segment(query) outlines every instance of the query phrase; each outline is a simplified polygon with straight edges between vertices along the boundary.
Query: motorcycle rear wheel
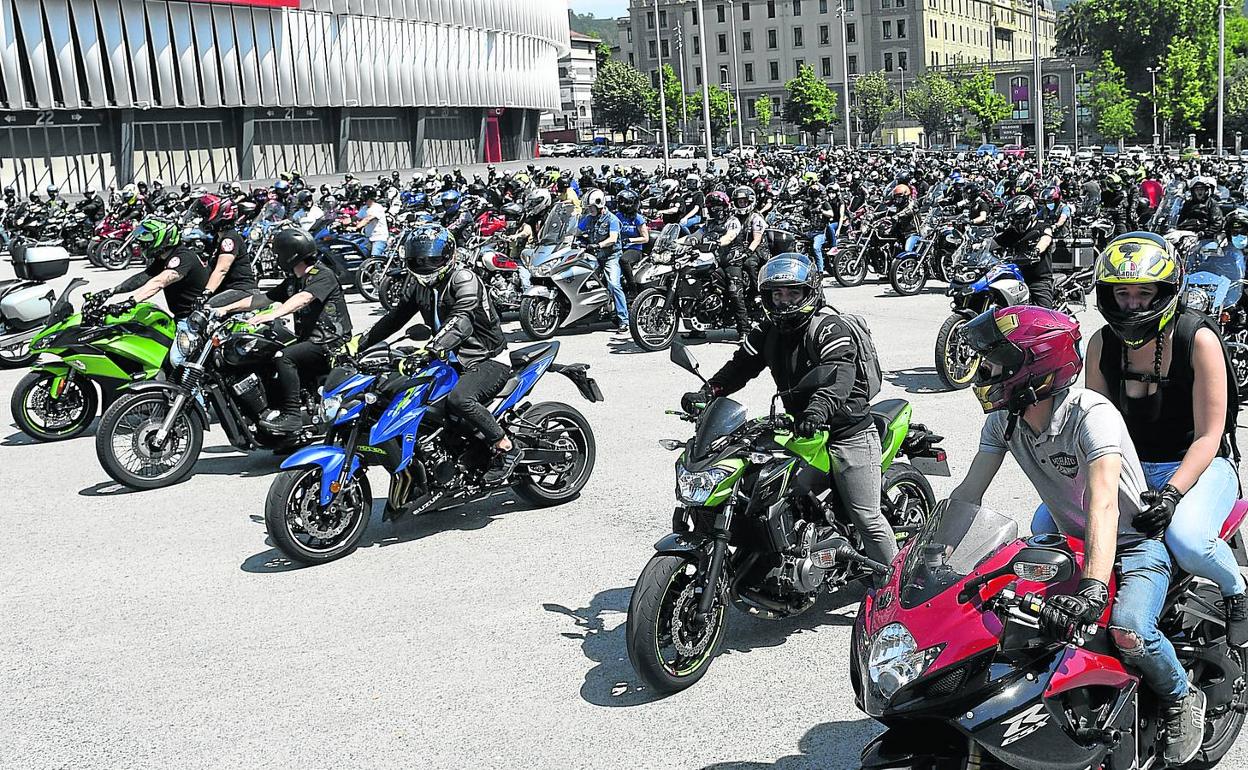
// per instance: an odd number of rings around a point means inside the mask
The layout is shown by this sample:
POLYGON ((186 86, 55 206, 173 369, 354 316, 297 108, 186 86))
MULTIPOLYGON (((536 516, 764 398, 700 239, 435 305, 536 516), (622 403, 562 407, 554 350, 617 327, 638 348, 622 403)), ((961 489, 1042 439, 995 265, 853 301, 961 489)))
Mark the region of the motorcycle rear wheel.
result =
POLYGON ((679 313, 667 306, 667 291, 661 288, 649 288, 642 291, 633 302, 629 314, 629 325, 632 338, 639 347, 648 352, 652 352, 669 348, 676 336, 679 325, 679 313))
POLYGON ((925 286, 928 279, 928 270, 925 260, 913 256, 913 258, 894 259, 889 269, 889 281, 894 291, 901 296, 913 296, 919 294, 925 286))
POLYGON ((540 426, 543 434, 543 443, 562 451, 572 451, 574 459, 564 467, 537 465, 519 467, 515 473, 516 483, 514 489, 518 496, 537 507, 546 507, 560 504, 575 498, 588 482, 594 468, 596 457, 596 444, 592 429, 585 417, 572 406, 557 402, 537 403, 523 414, 524 421, 540 426))
POLYGON ((965 342, 961 338, 961 328, 967 323, 967 319, 959 315, 951 315, 942 325, 937 336, 934 353, 936 373, 944 386, 952 391, 968 387, 973 381, 980 362, 980 357, 970 353, 965 342))
MULTIPOLYGON (((39 358, 39 352, 31 353, 31 340, 27 340, 23 342, 12 343, 7 345, 0 343, 0 369, 20 369, 27 368, 39 358)), ((5 335, 4 331, 0 328, 0 336, 5 335)))
POLYGON ((884 473, 881 486, 882 510, 894 528, 900 527, 921 528, 927 521, 936 504, 936 497, 926 476, 907 463, 894 461, 884 473))
POLYGON ((188 403, 173 421, 173 427, 164 446, 157 447, 151 440, 169 413, 171 395, 164 392, 141 392, 124 395, 106 409, 95 437, 97 457, 106 473, 116 482, 133 489, 144 490, 161 488, 180 483, 190 476, 199 457, 203 442, 204 428, 188 403))
POLYGON ((658 692, 673 693, 689 688, 703 677, 720 648, 727 621, 727 598, 722 586, 712 604, 710 624, 703 625, 696 621, 698 594, 694 589, 701 577, 696 559, 670 554, 655 554, 642 570, 631 597, 626 626, 626 645, 630 662, 645 682, 658 692))
POLYGON ((50 388, 54 375, 48 372, 35 371, 27 373, 19 382, 12 395, 10 403, 12 415, 17 426, 23 433, 41 442, 59 441, 76 437, 87 430, 95 418, 99 404, 99 397, 94 384, 89 379, 71 375, 67 376, 63 390, 57 402, 65 402, 63 406, 58 404, 55 415, 47 409, 50 388), (66 415, 62 418, 60 414, 63 409, 66 415))
POLYGON ((275 546, 287 559, 306 565, 322 564, 347 556, 357 548, 371 517, 373 499, 367 475, 362 470, 349 480, 327 509, 321 506, 319 496, 322 470, 318 465, 285 470, 275 477, 265 501, 265 525, 275 546))
POLYGON ((385 310, 389 310, 401 303, 406 294, 406 278, 402 275, 388 275, 381 278, 377 285, 378 299, 385 310))
POLYGON ((832 261, 832 276, 841 287, 854 287, 862 284, 867 275, 868 267, 866 258, 858 244, 841 247, 832 261))
POLYGON ((561 324, 565 314, 559 301, 537 296, 527 296, 522 299, 520 306, 520 320, 523 331, 531 339, 539 341, 549 339, 555 335, 561 324))

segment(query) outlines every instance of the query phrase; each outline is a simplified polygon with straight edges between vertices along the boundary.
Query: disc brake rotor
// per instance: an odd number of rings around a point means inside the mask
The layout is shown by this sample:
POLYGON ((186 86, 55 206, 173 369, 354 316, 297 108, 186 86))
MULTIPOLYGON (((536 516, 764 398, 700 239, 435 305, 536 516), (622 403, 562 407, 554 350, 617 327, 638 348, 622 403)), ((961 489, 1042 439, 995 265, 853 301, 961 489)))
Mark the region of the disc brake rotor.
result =
MULTIPOLYGON (((691 620, 697 613, 698 598, 695 594, 695 583, 691 581, 685 587, 675 601, 672 612, 672 624, 671 629, 673 644, 677 651, 684 657, 694 657, 703 654, 710 642, 713 634, 714 626, 707 626, 698 632, 693 628, 686 628, 686 622, 691 620)), ((690 622, 690 626, 696 625, 690 622)))
POLYGON ((152 464, 161 464, 169 457, 179 451, 181 447, 181 433, 175 430, 166 437, 163 445, 158 445, 156 441, 156 435, 160 429, 162 422, 154 419, 149 419, 137 428, 134 432, 132 441, 135 454, 152 464))
POLYGON ((310 536, 323 540, 333 539, 345 531, 351 520, 350 511, 345 509, 343 501, 348 495, 344 489, 344 493, 340 493, 326 510, 320 507, 313 492, 304 499, 292 521, 310 536))

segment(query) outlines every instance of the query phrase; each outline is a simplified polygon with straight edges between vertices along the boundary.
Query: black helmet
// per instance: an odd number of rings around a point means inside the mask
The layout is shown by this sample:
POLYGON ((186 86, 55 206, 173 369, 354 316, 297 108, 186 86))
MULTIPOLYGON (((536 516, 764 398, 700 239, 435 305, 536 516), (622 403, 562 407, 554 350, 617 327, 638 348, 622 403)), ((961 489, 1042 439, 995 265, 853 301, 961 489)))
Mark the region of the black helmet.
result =
POLYGON ((311 205, 313 200, 313 195, 311 191, 306 189, 302 189, 296 195, 296 200, 297 204, 303 207, 307 207, 311 205))
POLYGON ((816 270, 807 257, 799 253, 789 252, 772 257, 761 269, 758 279, 758 287, 767 318, 781 328, 796 329, 804 326, 822 303, 822 295, 816 270), (777 302, 774 294, 777 289, 794 289, 802 291, 796 301, 788 300, 777 302))
POLYGON ((363 186, 360 191, 360 197, 362 201, 377 200, 377 192, 375 187, 371 186, 363 186))
POLYGON ((184 182, 180 184, 180 190, 183 195, 190 194, 192 187, 189 182, 184 182))
POLYGON ((1006 219, 1010 227, 1016 231, 1023 231, 1030 228, 1034 224, 1037 212, 1037 208, 1034 199, 1027 195, 1016 195, 1009 200, 1006 209, 1006 219))
POLYGON ((454 261, 456 246, 454 237, 448 229, 439 225, 426 225, 415 228, 403 242, 404 256, 407 268, 421 285, 430 286, 437 284, 449 273, 454 261))
POLYGON ((298 227, 282 227, 272 236, 271 249, 279 266, 288 275, 293 275, 295 266, 303 262, 312 262, 316 260, 318 253, 314 239, 308 232, 298 227))
MULTIPOLYGON (((1223 231, 1229 242, 1238 237, 1248 236, 1248 209, 1242 208, 1237 208, 1225 216, 1223 231)), ((1242 250, 1246 244, 1240 243, 1233 243, 1234 246, 1242 250)))
POLYGON ((620 212, 629 215, 635 214, 638 210, 639 198, 638 194, 634 191, 630 189, 624 189, 617 193, 615 197, 615 201, 620 212))

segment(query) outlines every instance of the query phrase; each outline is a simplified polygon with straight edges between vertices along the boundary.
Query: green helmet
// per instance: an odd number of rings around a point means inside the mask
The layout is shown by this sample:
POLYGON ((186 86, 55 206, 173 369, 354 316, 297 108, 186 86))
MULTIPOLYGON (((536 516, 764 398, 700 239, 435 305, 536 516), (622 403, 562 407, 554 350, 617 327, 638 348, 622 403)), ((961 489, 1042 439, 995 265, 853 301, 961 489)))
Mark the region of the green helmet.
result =
POLYGON ((146 251, 158 251, 176 246, 180 241, 181 234, 177 225, 173 222, 167 219, 155 216, 149 216, 141 220, 135 229, 135 241, 146 251))

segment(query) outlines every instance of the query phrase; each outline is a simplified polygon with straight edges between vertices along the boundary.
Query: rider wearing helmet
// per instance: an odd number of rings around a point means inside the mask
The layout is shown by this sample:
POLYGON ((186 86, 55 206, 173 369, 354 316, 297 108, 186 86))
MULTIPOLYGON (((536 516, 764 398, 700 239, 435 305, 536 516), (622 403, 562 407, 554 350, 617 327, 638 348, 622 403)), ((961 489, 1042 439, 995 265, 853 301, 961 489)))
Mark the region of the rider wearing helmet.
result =
POLYGON ((685 179, 685 188, 683 197, 680 203, 680 213, 677 222, 682 226, 682 232, 688 233, 694 230, 701 222, 704 211, 705 196, 701 189, 701 177, 695 173, 689 173, 685 179))
POLYGON ((296 193, 295 198, 294 211, 291 216, 291 220, 306 230, 310 230, 325 214, 323 208, 316 203, 313 191, 305 188, 296 193))
POLYGON ((622 283, 622 270, 620 263, 622 258, 621 223, 617 216, 607 208, 605 193, 601 190, 588 190, 584 197, 585 214, 579 222, 579 227, 596 257, 612 298, 617 318, 615 328, 616 333, 628 333, 628 310, 622 283))
POLYGON ((731 309, 739 338, 744 339, 749 327, 749 316, 745 300, 747 284, 742 265, 744 255, 737 246, 742 230, 741 222, 732 212, 731 202, 724 192, 715 190, 705 196, 706 218, 700 233, 704 247, 716 253, 719 266, 716 276, 726 295, 731 309))
POLYGON ((899 183, 892 190, 887 210, 887 215, 892 221, 892 227, 889 236, 896 244, 903 244, 910 234, 917 232, 918 226, 918 210, 917 201, 912 192, 910 186, 904 183, 899 183))
POLYGON ((1117 564, 1117 591, 1110 618, 1109 637, 1162 701, 1168 739, 1166 763, 1183 764, 1199 749, 1203 738, 1204 697, 1199 688, 1190 685, 1171 644, 1157 627, 1171 575, 1171 560, 1162 544, 1134 528, 1147 482, 1131 436, 1121 414, 1102 393, 1074 386, 1083 364, 1079 353, 1080 332, 1076 320, 1055 311, 1028 306, 1015 306, 983 312, 963 328, 967 344, 981 356, 975 392, 988 417, 982 429, 978 451, 965 478, 949 498, 978 505, 1009 452, 1042 499, 1031 524, 1033 534, 1058 533, 1083 540, 1087 545, 1080 582, 1074 592, 1047 596, 1040 611, 1040 632, 1059 641, 1069 641, 1083 625, 1099 621, 1109 603, 1107 587, 1117 564))
POLYGON ((1063 264, 1070 261, 1070 249, 1072 234, 1071 222, 1073 215, 1073 208, 1063 200, 1060 186, 1052 185, 1041 191, 1038 210, 1039 220, 1053 232, 1053 252, 1063 264))
POLYGON ((743 185, 734 189, 732 193, 732 202, 735 215, 742 224, 741 248, 744 259, 744 274, 749 288, 755 288, 757 274, 769 256, 765 235, 767 224, 764 218, 756 209, 756 193, 749 186, 743 185))
POLYGON ((640 196, 632 189, 622 189, 615 195, 616 215, 621 225, 621 238, 625 252, 623 268, 631 274, 631 261, 639 258, 643 249, 649 240, 649 228, 645 217, 639 213, 640 196))
POLYGON ((190 216, 199 218, 201 228, 210 238, 210 249, 213 255, 209 260, 210 272, 204 291, 205 296, 212 296, 228 290, 236 290, 250 293, 258 290, 256 277, 246 250, 246 240, 235 228, 235 210, 232 202, 227 198, 206 194, 195 200, 189 210, 190 216))
POLYGON ((1238 496, 1236 426, 1239 400, 1226 346, 1215 323, 1205 314, 1183 308, 1184 270, 1168 241, 1152 233, 1133 232, 1112 241, 1096 260, 1095 273, 1097 307, 1108 324, 1093 336, 1088 347, 1087 386, 1104 394, 1121 411, 1142 459, 1146 477, 1157 498, 1135 523, 1148 536, 1164 533, 1165 541, 1180 568, 1215 582, 1224 597, 1229 639, 1233 647, 1248 643, 1248 600, 1233 552, 1218 535, 1238 496))
POLYGON ((1054 290, 1052 278, 1052 257, 1050 247, 1053 241, 1051 229, 1038 218, 1036 203, 1030 196, 1018 195, 1008 201, 1005 213, 1006 224, 989 243, 990 250, 1006 249, 1013 253, 1010 260, 1019 267, 1030 292, 1032 304, 1040 307, 1053 308, 1054 290))
POLYGON ((824 305, 817 271, 806 256, 788 252, 771 258, 760 272, 759 285, 766 318, 751 329, 728 363, 709 379, 707 387, 682 397, 682 408, 691 413, 711 398, 733 394, 768 367, 778 388, 785 391, 782 399, 786 412, 796 416, 795 434, 806 438, 826 431, 828 450, 838 471, 831 476, 871 559, 890 564, 897 551, 894 531, 880 510, 881 458, 880 437, 869 411, 868 384, 859 372, 860 349, 848 324, 835 310, 824 305), (827 373, 818 389, 794 391, 789 389, 818 366, 827 373))
POLYGON ((845 210, 838 186, 833 185, 833 189, 825 189, 820 185, 811 185, 811 209, 818 213, 818 221, 822 226, 812 239, 812 243, 817 268, 822 272, 825 264, 825 249, 834 249, 837 244, 837 236, 845 221, 845 210))
POLYGON ((208 277, 208 270, 197 250, 181 242, 181 233, 177 224, 165 218, 148 215, 136 225, 133 236, 134 241, 147 261, 145 268, 106 292, 105 296, 127 294, 136 302, 142 302, 163 291, 167 306, 175 318, 185 317, 195 310, 201 300, 208 277))
POLYGON ((1101 185, 1101 192, 1100 199, 1102 210, 1102 215, 1114 225, 1113 236, 1118 236, 1135 228, 1135 209, 1134 196, 1127 194, 1123 180, 1118 174, 1111 172, 1105 176, 1101 185))
POLYGON ((1217 199, 1214 193, 1216 183, 1212 178, 1205 176, 1197 176, 1189 186, 1191 196, 1183 203, 1178 216, 1179 229, 1193 230, 1203 238, 1213 238, 1222 228, 1223 216, 1217 199))
MULTIPOLYGON (((275 360, 278 392, 277 409, 261 419, 261 426, 274 433, 295 433, 301 428, 300 399, 301 382, 310 383, 330 370, 330 352, 351 336, 351 323, 343 290, 333 270, 318 262, 318 250, 312 235, 299 227, 282 227, 274 233, 270 247, 286 279, 282 283, 265 293, 266 298, 277 303, 259 312, 248 321, 252 324, 269 323, 293 314, 297 341, 285 347, 275 360)), ((261 299, 248 297, 215 310, 220 315, 253 307, 261 299)))
POLYGON ((445 227, 431 224, 415 228, 403 242, 402 251, 406 267, 416 282, 416 288, 352 344, 362 349, 382 341, 401 329, 419 313, 433 334, 420 359, 437 358, 450 361, 459 372, 458 382, 447 397, 448 408, 474 430, 480 432, 495 452, 494 462, 486 476, 487 483, 496 483, 509 477, 520 455, 485 405, 501 391, 513 372, 505 358, 507 346, 498 315, 489 297, 487 288, 472 269, 455 261, 456 244, 453 235, 445 227))

